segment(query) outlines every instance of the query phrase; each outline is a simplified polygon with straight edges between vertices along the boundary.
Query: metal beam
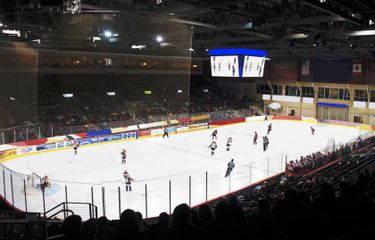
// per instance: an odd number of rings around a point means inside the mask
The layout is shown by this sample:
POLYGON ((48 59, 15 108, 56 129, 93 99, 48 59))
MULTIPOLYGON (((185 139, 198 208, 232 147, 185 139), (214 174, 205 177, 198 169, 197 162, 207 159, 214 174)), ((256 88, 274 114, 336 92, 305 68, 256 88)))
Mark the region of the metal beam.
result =
POLYGON ((342 17, 336 15, 334 16, 321 16, 306 18, 291 18, 285 21, 280 22, 276 22, 266 23, 262 25, 262 27, 267 28, 278 27, 284 25, 299 25, 316 24, 328 22, 333 22, 346 21, 346 19, 342 17))
POLYGON ((363 25, 363 23, 362 21, 347 14, 339 11, 338 10, 333 8, 326 4, 321 3, 313 0, 303 0, 302 2, 306 5, 310 6, 314 8, 325 12, 330 14, 338 16, 343 18, 347 21, 359 26, 363 25))

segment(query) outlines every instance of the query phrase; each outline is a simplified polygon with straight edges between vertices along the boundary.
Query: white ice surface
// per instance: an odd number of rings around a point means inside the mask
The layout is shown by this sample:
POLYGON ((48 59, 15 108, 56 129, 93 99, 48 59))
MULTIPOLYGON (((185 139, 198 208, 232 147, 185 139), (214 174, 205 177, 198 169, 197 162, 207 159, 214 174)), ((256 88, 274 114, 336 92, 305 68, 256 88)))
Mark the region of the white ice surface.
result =
MULTIPOLYGON (((244 123, 218 127, 218 148, 214 156, 210 156, 211 129, 170 135, 171 138, 151 137, 130 141, 80 147, 77 155, 73 155, 73 149, 31 155, 11 160, 4 163, 8 168, 26 174, 34 172, 42 176, 47 174, 54 186, 46 191, 46 206, 47 210, 64 201, 65 197, 64 187, 67 186, 68 202, 91 202, 91 185, 94 189, 94 204, 98 206, 98 214, 102 216, 102 187, 105 187, 105 205, 107 217, 117 219, 119 215, 119 207, 118 186, 121 186, 121 211, 129 208, 139 211, 146 217, 145 196, 145 184, 147 184, 147 217, 155 216, 164 211, 169 212, 169 181, 171 181, 171 207, 172 211, 177 204, 189 202, 189 176, 191 176, 191 206, 195 205, 205 201, 206 193, 206 170, 208 174, 208 200, 236 190, 280 172, 285 168, 285 159, 289 161, 325 148, 329 139, 334 138, 336 143, 344 143, 358 136, 359 129, 335 126, 316 127, 315 136, 311 135, 309 123, 288 121, 266 121, 260 122, 244 123), (132 185, 134 191, 126 193, 122 174, 125 168, 135 180, 132 185), (267 125, 272 122, 273 129, 269 136, 270 142, 269 149, 263 153, 262 144, 262 136, 266 135, 267 125), (236 165, 230 178, 224 178, 227 163, 232 157, 236 165), (127 148, 127 161, 125 165, 121 164, 121 157, 120 153, 122 148, 127 148), (226 142, 228 137, 233 137, 233 143, 229 152, 226 151, 226 142), (258 145, 252 145, 254 131, 258 132, 258 145)), ((27 194, 28 211, 43 211, 42 198, 41 193, 27 194)), ((25 209, 24 197, 22 191, 21 180, 13 177, 14 184, 15 205, 21 209, 25 209)), ((86 217, 87 211, 76 208, 76 213, 86 217)))

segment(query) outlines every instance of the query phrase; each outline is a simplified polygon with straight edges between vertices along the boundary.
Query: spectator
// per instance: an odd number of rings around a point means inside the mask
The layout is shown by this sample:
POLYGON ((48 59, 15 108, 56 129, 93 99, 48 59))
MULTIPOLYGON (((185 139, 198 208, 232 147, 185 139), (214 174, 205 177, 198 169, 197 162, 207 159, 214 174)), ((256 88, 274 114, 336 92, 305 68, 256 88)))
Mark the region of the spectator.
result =
POLYGON ((215 220, 209 207, 207 204, 202 204, 198 209, 199 217, 199 221, 198 226, 202 239, 208 239, 215 235, 215 220))
POLYGON ((145 239, 142 234, 138 219, 136 214, 133 210, 129 209, 128 209, 121 213, 121 214, 117 232, 117 240, 130 239, 138 240, 142 240, 145 239))
POLYGON ((91 240, 95 239, 96 231, 96 219, 90 219, 86 221, 85 221, 82 226, 82 230, 83 240, 91 240))
POLYGON ((95 239, 98 240, 110 240, 114 239, 116 235, 116 231, 111 227, 109 226, 109 222, 107 218, 104 216, 103 216, 99 218, 97 222, 97 229, 95 239))
POLYGON ((217 205, 215 209, 215 216, 217 220, 215 224, 214 231, 216 234, 218 239, 229 239, 241 237, 240 227, 237 225, 233 218, 231 206, 229 205, 228 201, 225 200, 221 200, 217 205))
POLYGON ((149 225, 145 222, 143 221, 143 217, 141 213, 138 211, 137 210, 136 215, 139 223, 140 229, 140 231, 144 234, 142 235, 147 235, 149 229, 149 225))
POLYGON ((170 219, 169 215, 165 212, 163 212, 159 214, 158 222, 150 226, 150 239, 152 240, 156 240, 161 238, 161 233, 166 231, 170 226, 170 219))
POLYGON ((198 237, 198 232, 197 228, 192 225, 191 222, 191 214, 190 207, 186 204, 180 204, 174 209, 172 217, 172 226, 168 230, 164 232, 162 239, 169 240, 173 240, 177 239, 184 240, 189 240, 194 239, 198 237))
POLYGON ((238 200, 237 196, 233 194, 231 194, 228 199, 228 201, 230 205, 232 213, 231 213, 235 222, 240 225, 243 226, 245 225, 246 221, 244 213, 244 211, 238 200))
POLYGON ((66 218, 63 223, 63 232, 65 236, 64 239, 67 240, 83 240, 81 229, 82 221, 81 217, 78 215, 71 215, 66 218))

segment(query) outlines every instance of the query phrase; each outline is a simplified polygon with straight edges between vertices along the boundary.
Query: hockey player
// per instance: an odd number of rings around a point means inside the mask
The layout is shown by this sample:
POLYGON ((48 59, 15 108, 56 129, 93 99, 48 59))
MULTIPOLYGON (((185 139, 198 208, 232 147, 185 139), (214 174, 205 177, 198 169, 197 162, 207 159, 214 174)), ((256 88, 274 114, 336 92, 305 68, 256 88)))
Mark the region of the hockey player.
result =
POLYGON ((126 190, 127 191, 132 191, 131 183, 134 179, 131 177, 127 171, 126 169, 123 173, 123 176, 125 180, 126 190))
POLYGON ((165 136, 169 138, 168 129, 166 126, 163 131, 163 139, 165 136))
POLYGON ((315 131, 315 130, 311 125, 310 130, 311 128, 311 134, 314 135, 315 131))
POLYGON ((46 174, 42 179, 41 186, 40 186, 42 191, 44 192, 46 187, 51 187, 51 182, 50 184, 49 178, 46 174))
POLYGON ((226 150, 227 151, 229 151, 233 140, 232 137, 229 137, 227 141, 226 150))
POLYGON ((253 145, 257 145, 257 143, 258 135, 256 131, 254 132, 253 145))
POLYGON ((213 156, 215 151, 217 147, 217 145, 215 141, 212 141, 210 145, 209 146, 210 150, 211 148, 211 156, 213 156))
POLYGON ((79 142, 76 140, 74 140, 72 145, 73 145, 74 152, 75 156, 77 154, 77 150, 79 145, 79 142))
POLYGON ((217 139, 217 134, 218 132, 216 128, 212 133, 211 136, 212 136, 212 140, 217 139))
POLYGON ((226 177, 228 177, 235 166, 234 161, 234 159, 230 159, 232 160, 227 164, 227 170, 225 176, 226 177))
POLYGON ((272 128, 272 124, 270 123, 268 126, 267 135, 271 132, 272 128))
POLYGON ((266 151, 268 147, 269 141, 269 140, 267 136, 263 136, 263 151, 266 151))
POLYGON ((46 174, 42 179, 42 184, 45 184, 47 186, 45 187, 50 187, 51 185, 49 178, 46 174))
POLYGON ((122 164, 125 164, 126 162, 127 152, 124 148, 121 153, 122 159, 122 164))

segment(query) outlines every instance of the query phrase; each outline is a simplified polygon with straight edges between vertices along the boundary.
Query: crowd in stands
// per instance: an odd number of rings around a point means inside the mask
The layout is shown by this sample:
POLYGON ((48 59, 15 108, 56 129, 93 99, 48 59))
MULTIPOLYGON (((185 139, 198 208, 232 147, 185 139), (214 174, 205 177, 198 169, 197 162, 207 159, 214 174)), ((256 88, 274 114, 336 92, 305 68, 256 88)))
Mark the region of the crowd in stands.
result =
MULTIPOLYGON (((148 95, 134 95, 122 93, 110 97, 102 93, 105 85, 99 81, 97 85, 92 85, 92 93, 99 92, 95 96, 84 94, 77 94, 72 98, 63 98, 58 85, 52 84, 51 77, 46 77, 46 81, 40 81, 39 86, 37 118, 33 119, 16 124, 13 118, 7 120, 5 114, 0 119, 3 123, 3 128, 12 127, 23 125, 30 125, 30 127, 15 128, 15 132, 11 129, 5 131, 5 142, 21 141, 33 139, 39 137, 48 137, 54 135, 62 135, 77 132, 105 129, 111 126, 117 127, 128 125, 164 120, 166 118, 179 117, 183 118, 192 115, 210 113, 214 119, 223 119, 233 117, 239 117, 238 109, 247 109, 251 111, 242 101, 237 99, 236 97, 207 81, 199 80, 199 85, 191 85, 189 95, 183 93, 174 97, 166 98, 168 95, 167 89, 161 89, 159 94, 155 93, 148 95)), ((121 87, 129 92, 136 92, 138 84, 134 86, 126 81, 122 83, 127 85, 121 87)), ((86 86, 90 84, 91 79, 80 79, 82 85, 86 86)), ((57 83, 62 80, 55 79, 57 83)))
POLYGON ((367 141, 360 140, 362 138, 357 138, 355 141, 337 146, 336 150, 334 144, 332 146, 328 146, 329 149, 324 153, 321 151, 316 152, 306 156, 301 156, 299 160, 293 160, 286 164, 286 171, 291 174, 302 174, 308 172, 321 166, 334 159, 340 158, 341 156, 345 156, 349 153, 358 149, 364 146, 367 141))
MULTIPOLYGON (((338 169, 333 169, 329 172, 315 173, 309 176, 283 174, 280 181, 273 183, 264 182, 247 191, 236 195, 232 194, 213 203, 205 204, 192 208, 185 204, 178 205, 171 216, 164 212, 160 214, 157 220, 152 222, 142 219, 141 213, 128 209, 121 213, 120 221, 109 221, 105 216, 98 219, 92 219, 82 222, 81 216, 73 215, 66 218, 62 227, 51 225, 47 230, 49 236, 62 236, 54 239, 94 240, 112 240, 132 239, 136 240, 205 239, 286 239, 333 239, 337 240, 352 239, 372 239, 375 233, 375 165, 372 139, 356 143, 365 144, 369 147, 361 161, 365 164, 353 171, 337 175, 338 169)), ((340 154, 341 161, 359 162, 359 154, 349 154, 349 147, 342 146, 340 154)))
POLYGON ((190 108, 190 112, 194 113, 195 112, 215 112, 233 109, 242 109, 247 107, 243 100, 239 100, 232 94, 207 81, 197 86, 192 85, 190 94, 191 100, 190 108))

